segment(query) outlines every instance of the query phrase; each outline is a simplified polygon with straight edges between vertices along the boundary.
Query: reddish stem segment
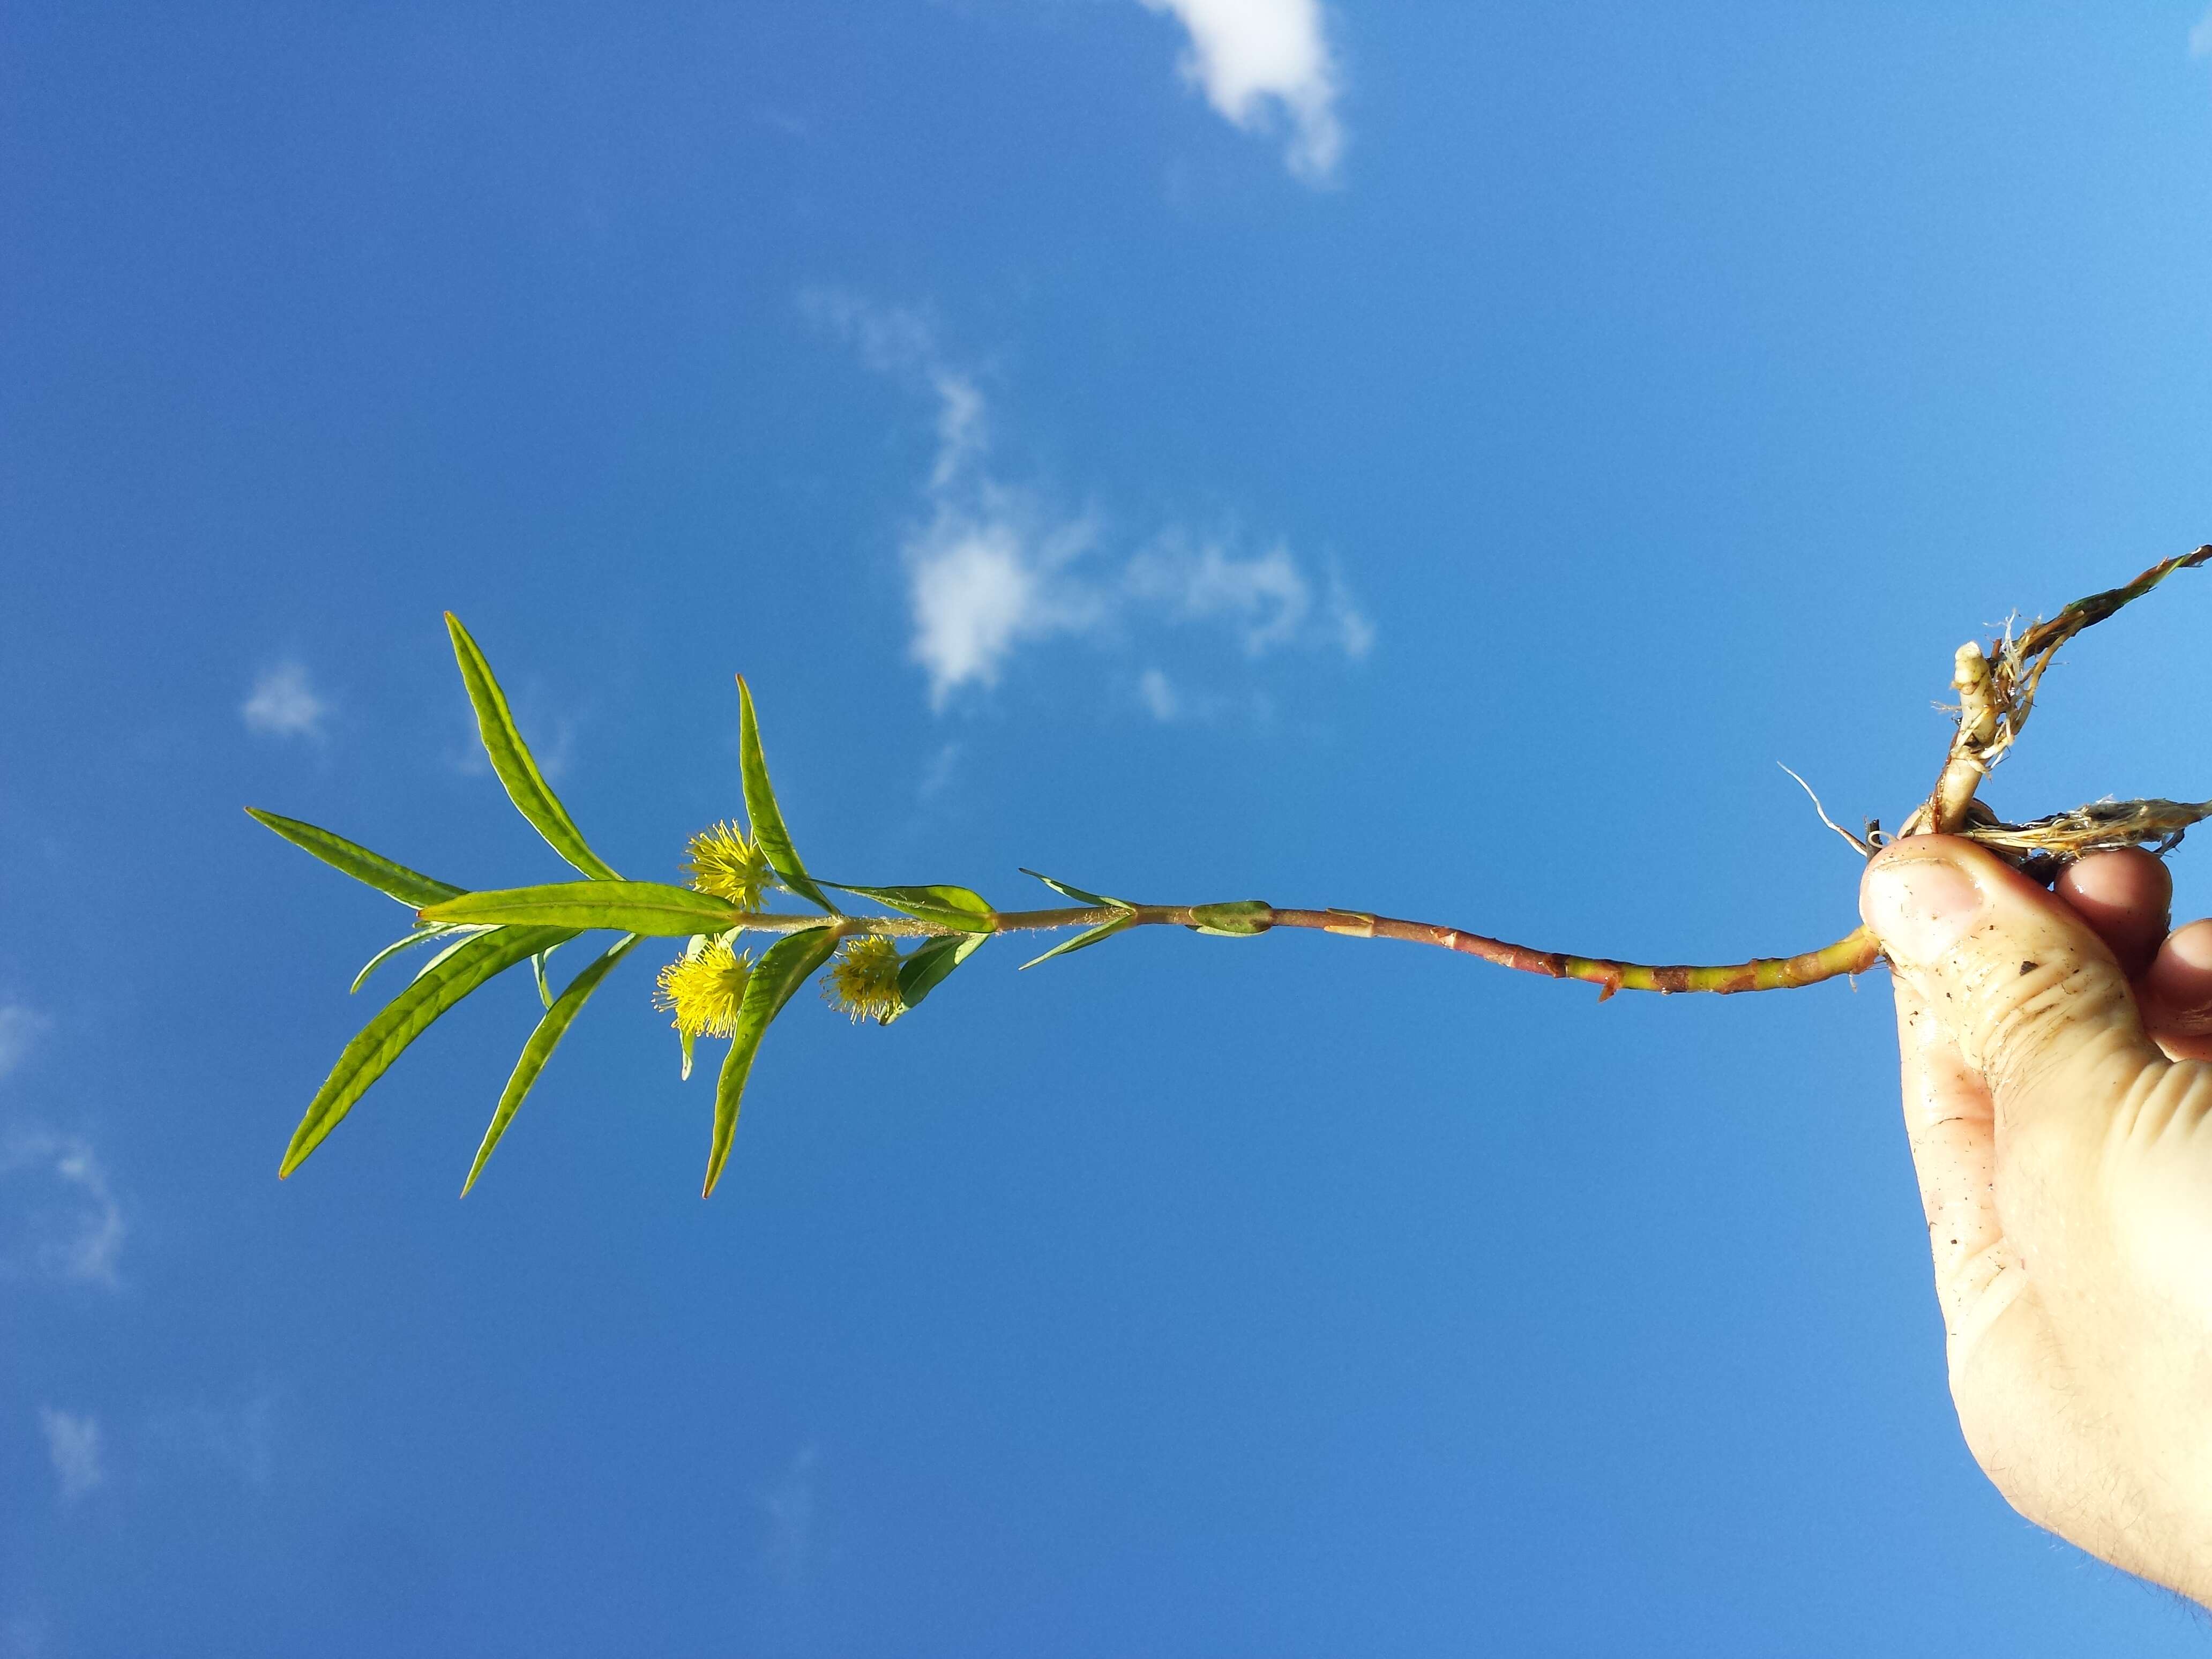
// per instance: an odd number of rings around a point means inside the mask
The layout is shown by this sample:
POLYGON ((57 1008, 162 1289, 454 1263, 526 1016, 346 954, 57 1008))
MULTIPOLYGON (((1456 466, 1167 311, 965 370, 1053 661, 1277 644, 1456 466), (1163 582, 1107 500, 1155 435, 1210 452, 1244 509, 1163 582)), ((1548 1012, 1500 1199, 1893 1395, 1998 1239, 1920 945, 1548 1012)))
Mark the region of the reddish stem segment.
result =
POLYGON ((1447 927, 1341 910, 1317 911, 1274 908, 1272 925, 1318 929, 1350 937, 1391 939, 1446 948, 1517 970, 1595 983, 1601 987, 1601 1001, 1621 988, 1669 994, 1690 992, 1729 993, 1797 988, 1868 970, 1881 958, 1880 945, 1863 927, 1819 950, 1784 958, 1761 958, 1726 965, 1652 965, 1544 951, 1447 927))

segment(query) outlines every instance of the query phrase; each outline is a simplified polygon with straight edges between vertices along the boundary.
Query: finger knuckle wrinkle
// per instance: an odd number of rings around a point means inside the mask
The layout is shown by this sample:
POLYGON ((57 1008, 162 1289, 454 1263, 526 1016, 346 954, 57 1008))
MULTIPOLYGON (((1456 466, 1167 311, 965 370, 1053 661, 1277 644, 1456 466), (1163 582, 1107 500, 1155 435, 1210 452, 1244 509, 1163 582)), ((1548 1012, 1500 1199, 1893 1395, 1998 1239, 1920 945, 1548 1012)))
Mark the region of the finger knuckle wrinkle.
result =
POLYGON ((2008 984, 2000 977, 1989 992, 1983 1020, 1982 1066, 1993 1085, 2008 1090, 2034 1091, 2119 1024, 2132 1018, 2124 987, 2103 964, 2075 963, 2015 975, 2008 984))
POLYGON ((2129 1091, 2115 1127, 2125 1139, 2139 1142, 2158 1141, 2171 1134, 2202 1139, 2212 1127, 2212 1066, 2183 1061, 2146 1072, 2129 1091))

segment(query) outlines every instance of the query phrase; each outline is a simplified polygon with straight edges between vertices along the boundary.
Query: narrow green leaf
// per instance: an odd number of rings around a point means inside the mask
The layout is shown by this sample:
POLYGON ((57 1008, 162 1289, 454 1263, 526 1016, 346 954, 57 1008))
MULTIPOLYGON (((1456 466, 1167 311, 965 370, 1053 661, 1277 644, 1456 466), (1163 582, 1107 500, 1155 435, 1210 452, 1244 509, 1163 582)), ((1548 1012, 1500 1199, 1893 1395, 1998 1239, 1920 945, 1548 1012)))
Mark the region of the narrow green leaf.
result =
POLYGON ((1130 902, 1087 891, 1025 867, 1018 867, 1021 873, 1030 875, 1058 893, 1088 905, 1114 907, 1133 911, 1138 908, 1130 902))
POLYGON ((796 990, 834 952, 840 938, 837 929, 826 925, 786 936, 766 951, 753 969, 740 1005, 734 1036, 718 1081, 714 1130, 702 1198, 710 1195, 720 1178, 728 1154, 746 1081, 765 1030, 796 990))
POLYGON ((1099 943, 1107 938, 1133 925, 1136 916, 1132 910, 1091 928, 1022 965, 1023 971, 1052 958, 1099 943))
POLYGON ((428 878, 319 827, 247 806, 246 814, 281 836, 342 872, 414 908, 459 895, 465 890, 428 878))
POLYGON ((738 924, 744 915, 727 901, 690 889, 657 883, 611 880, 568 883, 467 893, 422 909, 422 920, 432 922, 552 926, 577 931, 605 927, 647 936, 675 937, 721 932, 738 924))
POLYGON ((834 914, 838 909, 802 865, 780 811, 767 771, 754 702, 743 675, 736 678, 740 698, 740 767, 742 788, 750 830, 785 887, 834 914))
POLYGON ((544 776, 516 727, 507 700, 479 647, 456 617, 449 611, 445 614, 458 663, 478 723, 480 737, 491 763, 516 807, 563 859, 587 876, 609 881, 621 879, 617 873, 592 851, 544 776))
POLYGON ((908 956, 902 963, 897 974, 901 1002, 910 1011, 982 944, 989 935, 981 933, 966 933, 957 936, 932 939, 908 956))
POLYGON ((280 1178, 289 1175, 306 1158, 405 1048, 441 1015, 491 978, 537 952, 574 935, 567 930, 550 928, 502 929, 473 937, 392 1000, 347 1046, 302 1118, 280 1164, 280 1178))
POLYGON ((550 990, 546 970, 550 961, 550 951, 535 953, 531 959, 533 975, 542 1006, 549 1011, 552 1007, 554 1000, 550 990))
POLYGON ((923 920, 976 933, 988 933, 994 930, 995 911, 981 896, 963 887, 947 885, 869 887, 825 882, 823 885, 875 900, 890 908, 923 920))
POLYGON ((679 1034, 681 1055, 681 1066, 678 1081, 687 1081, 693 1067, 695 1039, 696 1034, 689 1030, 681 1030, 679 1034))
MULTIPOLYGON (((569 1024, 606 975, 637 943, 640 936, 629 933, 619 939, 575 977, 557 1000, 551 1002, 527 1042, 501 1096, 493 1117, 483 1138, 460 1194, 465 1197, 569 1024)), ((532 959, 541 966, 549 951, 539 951, 532 959)))
POLYGON ((1267 931, 1273 927, 1273 907, 1260 900, 1222 902, 1193 908, 1193 930, 1204 934, 1229 937, 1251 937, 1267 931))
POLYGON ((364 965, 349 987, 349 994, 356 994, 376 969, 387 960, 407 950, 437 939, 443 938, 455 930, 448 927, 434 925, 422 927, 382 949, 364 965))
POLYGON ((498 931, 495 927, 455 927, 445 929, 448 942, 416 971, 415 978, 418 980, 433 972, 471 940, 484 933, 498 931))

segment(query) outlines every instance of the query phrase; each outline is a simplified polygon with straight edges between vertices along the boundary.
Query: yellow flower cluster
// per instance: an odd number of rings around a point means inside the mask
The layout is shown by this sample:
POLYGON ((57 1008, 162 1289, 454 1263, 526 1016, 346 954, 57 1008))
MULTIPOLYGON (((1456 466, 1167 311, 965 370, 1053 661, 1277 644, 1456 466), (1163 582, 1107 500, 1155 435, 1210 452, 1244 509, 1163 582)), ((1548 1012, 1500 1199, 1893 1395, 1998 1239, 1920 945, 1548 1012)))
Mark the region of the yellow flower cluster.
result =
POLYGON ((719 939, 664 967, 657 978, 654 1006, 674 1013, 673 1025, 687 1036, 727 1037, 734 1034, 738 1013, 753 969, 748 954, 734 952, 727 941, 719 939))
POLYGON ((766 891, 774 881, 774 873, 760 844, 732 823, 720 822, 691 837, 688 845, 689 856, 684 866, 695 889, 727 900, 742 911, 760 911, 766 891))
POLYGON ((823 996, 832 1007, 848 1013, 855 1023, 868 1018, 885 1026, 906 1010, 896 981, 902 956, 891 939, 878 937, 848 939, 831 962, 823 985, 823 996))

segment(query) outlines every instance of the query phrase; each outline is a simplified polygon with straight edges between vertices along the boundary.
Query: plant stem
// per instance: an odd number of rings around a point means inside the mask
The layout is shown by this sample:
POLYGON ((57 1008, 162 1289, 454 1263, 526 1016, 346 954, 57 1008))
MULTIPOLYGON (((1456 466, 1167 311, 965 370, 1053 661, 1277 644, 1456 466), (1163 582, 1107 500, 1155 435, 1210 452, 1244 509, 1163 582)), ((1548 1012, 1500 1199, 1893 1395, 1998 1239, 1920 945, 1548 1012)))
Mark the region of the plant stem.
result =
MULTIPOLYGON (((1339 909, 1273 908, 1261 927, 1317 930, 1352 938, 1392 939, 1446 949, 1516 970, 1597 984, 1603 1000, 1619 990, 1728 993, 1797 988, 1868 970, 1879 958, 1879 945, 1863 927, 1820 949, 1785 958, 1759 958, 1724 965, 1656 965, 1539 951, 1451 927, 1339 909)), ((1198 906, 1133 905, 1128 908, 1085 907, 997 913, 993 933, 1046 931, 1098 926, 1133 912, 1130 926, 1197 926, 1198 906)), ((744 930, 782 934, 827 925, 846 935, 900 938, 941 938, 962 932, 947 925, 905 916, 850 915, 830 919, 793 913, 762 913, 747 917, 744 930)))
MULTIPOLYGON (((1336 909, 1267 908, 1264 917, 1239 909, 1240 932, 1291 927, 1363 939, 1388 939, 1447 949, 1512 969, 1598 984, 1601 1000, 1620 990, 1729 993, 1797 988, 1868 970, 1881 959, 1879 944, 1863 927, 1814 951, 1721 965, 1649 964, 1540 951, 1446 926, 1336 909)), ((1978 785, 2010 746, 2031 710, 2041 675, 2061 645, 2149 592, 2174 572, 2212 563, 2212 544, 2153 566, 2126 585, 2077 600, 2016 641, 2008 635, 1986 651, 1976 643, 1960 648, 1954 683, 1961 693, 1960 716, 1936 790, 1908 819, 1899 833, 1975 831, 1967 822, 1978 785)), ((2160 842, 2161 850, 2211 809, 2161 800, 2095 805, 2027 826, 1999 824, 1979 834, 2016 854, 2040 849, 2071 857, 2093 846, 2160 842)), ((1110 905, 995 913, 989 932, 1003 933, 1094 927, 1124 918, 1126 926, 1201 926, 1206 906, 1110 905)), ((757 913, 745 918, 744 930, 782 934, 829 925, 845 936, 936 939, 970 930, 907 916, 860 916, 757 913)))
POLYGON ((1446 948, 1516 970, 1595 983, 1601 987, 1601 1001, 1622 988, 1668 994, 1689 992, 1729 993, 1797 988, 1868 970, 1879 958, 1880 946, 1863 927, 1819 950, 1783 958, 1760 958, 1725 965, 1648 964, 1540 951, 1451 927, 1356 913, 1275 909, 1273 925, 1315 928, 1353 937, 1391 939, 1446 948))

